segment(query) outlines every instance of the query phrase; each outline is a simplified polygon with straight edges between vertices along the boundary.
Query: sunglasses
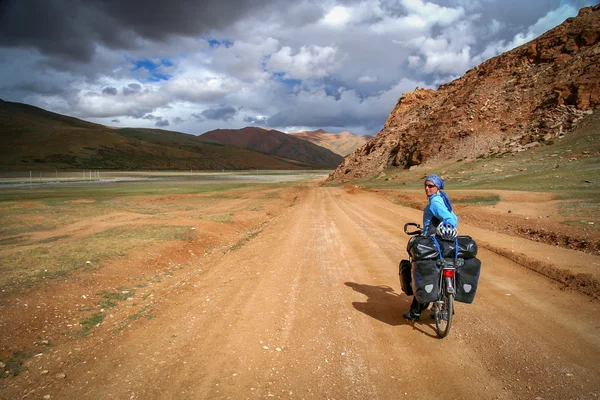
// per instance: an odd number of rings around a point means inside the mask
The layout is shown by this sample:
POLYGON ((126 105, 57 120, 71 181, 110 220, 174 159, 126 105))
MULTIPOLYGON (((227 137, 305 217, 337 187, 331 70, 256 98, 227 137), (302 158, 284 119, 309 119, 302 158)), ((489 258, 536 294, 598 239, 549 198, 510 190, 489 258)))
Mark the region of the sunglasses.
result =
POLYGON ((431 188, 435 188, 436 186, 432 184, 424 184, 424 186, 431 189, 431 188))

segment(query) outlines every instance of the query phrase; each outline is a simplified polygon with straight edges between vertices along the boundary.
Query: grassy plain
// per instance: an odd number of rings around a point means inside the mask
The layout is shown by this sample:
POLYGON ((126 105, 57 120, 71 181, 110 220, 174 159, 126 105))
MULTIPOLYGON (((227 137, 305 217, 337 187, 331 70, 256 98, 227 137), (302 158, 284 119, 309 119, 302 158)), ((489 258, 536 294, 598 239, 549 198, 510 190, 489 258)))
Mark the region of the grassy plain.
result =
MULTIPOLYGON (((291 174, 285 171, 254 171, 230 173, 184 172, 123 172, 101 173, 102 180, 97 182, 53 182, 19 185, 14 182, 0 188, 0 285, 4 293, 20 288, 29 287, 46 280, 69 276, 75 270, 100 268, 105 263, 126 255, 129 251, 169 241, 190 241, 200 233, 193 227, 202 221, 221 224, 231 222, 239 212, 245 210, 240 200, 249 192, 262 193, 263 201, 256 202, 249 211, 259 211, 262 203, 275 198, 292 183, 326 175, 324 171, 308 171, 291 174), (239 206, 228 209, 218 204, 224 199, 231 201, 237 199, 239 206)), ((243 237, 235 246, 243 246, 243 237)))

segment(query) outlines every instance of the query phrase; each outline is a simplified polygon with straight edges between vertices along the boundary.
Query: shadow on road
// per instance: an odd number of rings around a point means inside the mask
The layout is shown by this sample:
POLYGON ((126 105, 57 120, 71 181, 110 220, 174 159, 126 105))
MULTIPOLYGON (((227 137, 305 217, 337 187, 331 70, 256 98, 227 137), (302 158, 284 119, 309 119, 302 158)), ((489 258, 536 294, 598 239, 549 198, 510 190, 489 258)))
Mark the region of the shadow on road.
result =
POLYGON ((423 328, 433 328, 430 322, 423 318, 418 323, 409 322, 402 317, 402 313, 408 310, 412 301, 412 296, 408 296, 404 293, 398 294, 390 286, 376 286, 351 282, 345 282, 345 285, 350 287, 354 290, 367 296, 366 302, 353 302, 352 304, 355 309, 367 315, 380 321, 393 326, 404 325, 411 325, 417 330, 430 337, 438 337, 434 334, 425 331, 423 328))
POLYGON ((390 286, 374 286, 365 284, 361 284, 353 282, 345 282, 345 285, 350 287, 354 290, 367 296, 366 302, 352 302, 355 309, 378 320, 393 326, 408 324, 408 321, 404 320, 401 313, 409 309, 412 298, 404 294, 397 294, 390 286))

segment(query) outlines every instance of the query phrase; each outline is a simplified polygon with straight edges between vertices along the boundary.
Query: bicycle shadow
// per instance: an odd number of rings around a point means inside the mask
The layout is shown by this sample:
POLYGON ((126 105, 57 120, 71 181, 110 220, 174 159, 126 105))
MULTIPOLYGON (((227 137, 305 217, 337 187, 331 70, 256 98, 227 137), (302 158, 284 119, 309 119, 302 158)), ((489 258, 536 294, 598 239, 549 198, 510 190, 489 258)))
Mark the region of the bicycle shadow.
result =
MULTIPOLYGON (((384 285, 376 286, 351 282, 343 283, 354 290, 367 296, 366 302, 352 302, 353 307, 358 311, 391 326, 410 325, 415 329, 430 337, 437 337, 435 332, 432 334, 422 329, 419 325, 423 325, 434 329, 430 322, 424 318, 417 322, 406 321, 402 316, 402 313, 409 310, 412 300, 412 296, 408 296, 403 293, 399 294, 395 292, 393 288, 384 285)), ((424 317, 429 318, 427 313, 424 317)))

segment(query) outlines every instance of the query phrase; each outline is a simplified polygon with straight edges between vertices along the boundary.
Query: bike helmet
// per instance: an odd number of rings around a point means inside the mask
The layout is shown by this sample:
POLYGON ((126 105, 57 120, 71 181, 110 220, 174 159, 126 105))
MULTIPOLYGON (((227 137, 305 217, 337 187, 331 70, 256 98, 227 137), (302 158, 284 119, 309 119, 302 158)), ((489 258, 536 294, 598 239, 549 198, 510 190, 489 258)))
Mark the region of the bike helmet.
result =
POLYGON ((453 225, 448 223, 444 224, 445 223, 440 223, 437 228, 436 233, 436 235, 442 239, 443 240, 452 240, 456 239, 457 235, 457 230, 453 225))

